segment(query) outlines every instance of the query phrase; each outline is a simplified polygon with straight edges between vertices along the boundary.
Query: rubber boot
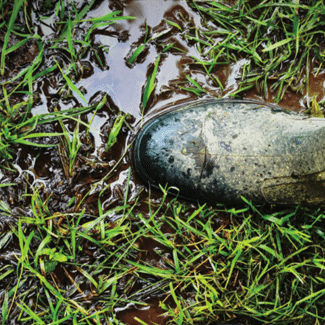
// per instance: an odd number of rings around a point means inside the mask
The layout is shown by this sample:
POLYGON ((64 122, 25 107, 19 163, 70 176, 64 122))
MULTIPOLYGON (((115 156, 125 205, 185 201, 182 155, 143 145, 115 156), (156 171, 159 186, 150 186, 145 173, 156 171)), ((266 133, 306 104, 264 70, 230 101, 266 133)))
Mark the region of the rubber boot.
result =
POLYGON ((177 187, 182 198, 214 204, 219 203, 234 205, 243 204, 242 196, 255 203, 325 205, 325 119, 309 117, 292 112, 287 112, 276 106, 248 100, 207 100, 173 109, 148 121, 138 133, 133 150, 134 167, 141 179, 155 187, 168 185, 177 187))

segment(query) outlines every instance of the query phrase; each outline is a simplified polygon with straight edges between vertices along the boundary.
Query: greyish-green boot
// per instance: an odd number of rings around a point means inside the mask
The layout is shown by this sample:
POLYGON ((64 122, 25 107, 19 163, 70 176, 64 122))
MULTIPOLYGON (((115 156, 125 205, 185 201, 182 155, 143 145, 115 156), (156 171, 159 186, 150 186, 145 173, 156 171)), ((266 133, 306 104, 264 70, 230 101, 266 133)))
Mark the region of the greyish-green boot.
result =
POLYGON ((242 196, 254 203, 296 204, 325 205, 325 120, 320 118, 309 118, 300 114, 286 112, 278 107, 248 100, 205 100, 169 111, 148 121, 137 135, 133 153, 134 167, 141 179, 155 187, 168 185, 179 188, 181 197, 202 202, 232 204, 242 204, 242 196))

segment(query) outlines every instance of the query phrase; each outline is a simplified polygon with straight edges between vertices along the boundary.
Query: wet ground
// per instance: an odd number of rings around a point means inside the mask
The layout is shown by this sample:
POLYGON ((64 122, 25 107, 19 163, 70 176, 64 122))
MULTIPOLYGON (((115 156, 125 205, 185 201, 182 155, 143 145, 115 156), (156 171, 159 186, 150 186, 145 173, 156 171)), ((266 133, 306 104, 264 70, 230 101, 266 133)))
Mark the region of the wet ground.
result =
MULTIPOLYGON (((195 29, 206 29, 199 13, 193 9, 188 1, 172 0, 161 1, 153 6, 153 0, 106 0, 97 2, 87 14, 87 18, 102 16, 116 10, 121 10, 124 16, 132 16, 138 19, 118 21, 107 27, 97 29, 91 36, 92 49, 87 49, 77 67, 76 84, 90 104, 99 103, 107 93, 107 102, 95 115, 91 112, 82 115, 82 122, 92 121, 91 126, 101 134, 92 130, 87 134, 84 126, 80 126, 81 147, 71 174, 63 167, 64 155, 61 142, 59 147, 43 149, 21 145, 14 148, 14 170, 7 161, 1 161, 2 168, 0 178, 2 183, 14 182, 18 186, 0 188, 0 199, 8 204, 12 212, 10 217, 0 217, 0 235, 10 230, 10 223, 16 221, 19 216, 32 216, 31 196, 32 190, 37 188, 41 199, 46 202, 50 215, 58 214, 54 222, 65 224, 65 219, 60 214, 81 212, 85 208, 85 221, 89 215, 98 215, 98 201, 99 195, 103 212, 123 204, 126 194, 129 204, 135 204, 137 197, 141 198, 133 211, 133 215, 141 214, 148 218, 149 189, 134 175, 129 147, 143 120, 176 104, 198 101, 198 96, 179 87, 188 85, 185 74, 196 80, 205 91, 201 98, 227 97, 240 88, 240 71, 247 62, 244 57, 237 58, 237 62, 225 62, 222 54, 211 73, 219 78, 224 88, 212 82, 194 58, 206 59, 199 51, 196 43, 184 35, 195 35, 195 29), (148 77, 152 73, 159 54, 161 54, 157 72, 156 87, 143 113, 142 99, 148 77), (113 147, 107 152, 105 147, 119 112, 129 114, 113 147), (135 49, 145 41, 146 27, 149 32, 147 39, 162 32, 162 35, 145 44, 144 50, 133 63, 128 63, 135 49), (174 47, 162 54, 163 49, 171 43, 174 47), (179 24, 181 30, 165 21, 179 24), (83 199, 90 190, 90 195, 83 199), (106 174, 105 181, 100 182, 106 174)), ((85 105, 79 95, 61 89, 65 82, 57 69, 38 80, 33 87, 34 95, 32 114, 51 112, 85 105)), ((54 58, 61 66, 69 64, 71 59, 64 48, 51 49, 58 32, 54 5, 44 9, 39 1, 29 3, 27 8, 34 20, 28 23, 44 41, 44 55, 41 70, 53 65, 54 58), (48 18, 39 20, 40 15, 48 18)), ((116 319, 128 325, 139 324, 134 316, 150 324, 164 325, 169 319, 165 310, 161 306, 162 301, 172 308, 176 307, 172 299, 166 297, 159 289, 142 295, 138 301, 145 303, 141 306, 130 303, 123 303, 115 309, 116 319)), ((166 270, 171 252, 154 240, 141 237, 136 241, 141 254, 133 257, 166 270)), ((9 80, 36 58, 39 52, 35 41, 30 41, 8 59, 6 72, 0 81, 9 80)), ((299 92, 288 89, 279 104, 283 108, 299 112, 307 111, 310 98, 305 89, 299 92)), ((146 288, 147 284, 156 282, 155 277, 133 281, 132 276, 128 275, 121 279, 117 285, 118 296, 131 295, 146 288)), ((69 290, 73 282, 78 280, 77 271, 71 266, 58 264, 51 274, 60 287, 69 290)), ((92 242, 85 240, 80 244, 82 249, 77 255, 77 263, 92 264, 97 260, 102 263, 105 259, 101 251, 92 242)), ((9 264, 17 265, 14 253, 19 253, 19 242, 12 237, 1 250, 0 269, 9 264)), ((266 95, 258 85, 240 94, 241 98, 254 99, 274 103, 276 95, 270 89, 273 81, 269 81, 269 87, 266 95)), ((320 102, 325 96, 324 87, 325 73, 322 69, 317 76, 310 74, 310 93, 315 94, 320 102)), ((80 290, 70 296, 77 301, 86 300, 86 305, 100 305, 91 295, 91 284, 84 282, 80 290)), ((42 125, 36 132, 62 132, 59 123, 42 125)), ((228 224, 228 215, 220 213, 214 220, 216 228, 228 224)), ((74 39, 81 39, 87 26, 87 22, 76 29, 74 39)), ((162 196, 160 192, 152 190, 149 198, 158 205, 162 196)), ((35 142, 59 144, 58 138, 38 138, 35 142)), ((14 273, 5 283, 0 283, 0 291, 16 281, 14 273)), ((31 290, 29 298, 31 306, 36 297, 26 282, 22 289, 31 290)), ((67 130, 73 132, 77 121, 64 122, 67 130)), ((116 213, 109 216, 112 223, 121 217, 116 213)), ((173 232, 167 224, 160 229, 166 233, 173 232)), ((13 45, 19 41, 19 36, 12 36, 10 41, 13 45)), ((190 209, 195 210, 198 206, 192 202, 190 209)), ((0 31, 0 42, 5 37, 0 31)), ((306 71, 302 71, 302 80, 306 75, 306 71)), ((11 98, 18 102, 22 98, 11 98)))

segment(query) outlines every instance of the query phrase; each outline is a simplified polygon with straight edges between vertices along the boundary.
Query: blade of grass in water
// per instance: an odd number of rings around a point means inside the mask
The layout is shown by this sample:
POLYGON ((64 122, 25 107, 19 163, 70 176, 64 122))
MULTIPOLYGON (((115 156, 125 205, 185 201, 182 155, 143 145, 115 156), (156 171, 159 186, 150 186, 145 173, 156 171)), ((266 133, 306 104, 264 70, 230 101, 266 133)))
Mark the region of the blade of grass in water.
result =
POLYGON ((137 58, 144 50, 145 48, 145 44, 140 44, 137 48, 133 53, 129 60, 128 59, 128 63, 132 64, 137 58))
POLYGON ((106 151, 107 151, 116 143, 117 139, 117 137, 122 127, 125 120, 128 115, 126 114, 121 114, 121 113, 117 116, 111 131, 109 135, 108 141, 106 145, 106 151))
POLYGON ((7 31, 4 38, 4 41, 1 53, 1 57, 0 68, 1 75, 5 74, 4 73, 5 65, 5 56, 7 53, 7 46, 9 41, 10 33, 12 32, 14 25, 14 23, 17 17, 19 11, 24 1, 25 0, 19 0, 14 2, 14 5, 9 22, 7 31))
POLYGON ((74 84, 71 80, 62 70, 59 64, 55 61, 61 72, 64 78, 71 89, 86 103, 87 103, 87 101, 83 94, 81 92, 74 84))
POLYGON ((148 99, 149 101, 150 96, 155 88, 156 84, 155 81, 158 68, 160 59, 160 55, 159 55, 156 61, 152 75, 148 77, 147 83, 145 89, 143 96, 142 105, 142 116, 144 113, 144 111, 147 105, 148 99))

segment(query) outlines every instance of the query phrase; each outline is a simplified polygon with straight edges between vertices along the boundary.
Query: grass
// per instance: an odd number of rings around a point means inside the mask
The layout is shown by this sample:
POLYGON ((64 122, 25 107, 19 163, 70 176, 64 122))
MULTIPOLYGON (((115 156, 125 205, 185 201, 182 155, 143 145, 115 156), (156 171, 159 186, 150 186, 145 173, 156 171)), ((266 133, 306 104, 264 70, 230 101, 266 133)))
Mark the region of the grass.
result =
MULTIPOLYGON (((133 212, 135 204, 127 201, 125 205, 95 216, 88 215, 84 210, 79 213, 51 214, 36 189, 32 195, 33 216, 28 218, 22 215, 6 234, 1 237, 0 246, 4 247, 11 238, 18 243, 20 253, 15 253, 18 265, 7 265, 2 269, 1 281, 16 275, 17 281, 8 287, 2 301, 3 320, 11 314, 13 306, 18 306, 21 310, 18 320, 25 322, 29 320, 42 324, 57 320, 60 324, 68 319, 79 324, 98 323, 114 318, 113 308, 123 305, 126 301, 116 293, 116 284, 127 276, 128 284, 123 291, 128 295, 127 302, 138 303, 142 296, 159 291, 164 300, 161 306, 172 315, 176 324, 194 324, 207 318, 224 321, 228 318, 245 316, 263 323, 285 324, 295 320, 324 319, 324 298, 325 293, 323 274, 325 266, 324 251, 325 237, 322 226, 325 216, 321 211, 299 208, 265 214, 253 206, 240 210, 215 209, 204 205, 193 211, 175 199, 164 205, 167 193, 166 189, 159 205, 148 202, 151 218, 133 212), (164 257, 164 267, 155 267, 142 258, 137 243, 141 239, 151 239, 160 244, 158 254, 164 257), (106 256, 98 263, 86 265, 79 261, 88 242, 95 246, 106 256), (55 278, 52 272, 60 264, 72 286, 68 291, 62 288, 62 279, 55 278), (148 276, 155 276, 155 283, 148 282, 145 290, 132 292, 133 284, 146 280, 148 276), (91 300, 97 296, 97 312, 84 307, 84 299, 91 300), (34 291, 37 296, 36 305, 31 309, 24 300, 34 291), (109 215, 120 215, 120 220, 113 225, 105 221, 109 215), (216 223, 216 216, 229 216, 230 223, 216 223), (83 283, 92 287, 91 292, 84 292, 81 288, 83 283), (170 298, 174 301, 176 308, 172 308, 164 302, 170 298), (77 270, 79 281, 75 282, 72 270, 77 270), (171 229, 168 234, 161 229, 168 225, 171 229), (26 280, 29 284, 29 290, 23 290, 26 280), (37 290, 39 285, 44 288, 42 293, 37 290), (50 308, 43 308, 49 304, 50 308)), ((3 214, 11 215, 10 209, 7 205, 3 214)))
POLYGON ((184 35, 189 39, 195 41, 200 52, 205 60, 196 59, 204 66, 209 65, 209 73, 217 63, 222 50, 221 58, 226 62, 236 61, 243 57, 249 61, 242 70, 241 81, 239 90, 235 95, 258 84, 267 99, 268 87, 273 92, 278 92, 274 101, 279 102, 283 97, 287 89, 301 92, 306 91, 311 96, 308 80, 308 75, 313 65, 320 69, 324 62, 324 50, 320 44, 324 36, 323 32, 325 8, 323 1, 312 0, 308 5, 296 3, 291 1, 269 1, 253 2, 239 1, 235 7, 229 7, 220 3, 211 1, 202 2, 193 1, 192 6, 199 12, 206 22, 211 20, 217 28, 206 26, 204 30, 195 28, 190 35, 184 35), (218 39, 223 36, 222 42, 218 39), (312 64, 311 57, 315 58, 312 64))
MULTIPOLYGON (((31 183, 26 172, 14 182, 4 182, 2 176, 16 172, 14 162, 19 146, 58 147, 65 178, 70 182, 81 173, 76 166, 81 150, 80 134, 82 127, 89 134, 94 117, 106 103, 106 97, 94 105, 89 105, 81 90, 77 87, 80 62, 88 50, 93 54, 99 66, 103 67, 99 48, 89 41, 94 30, 131 17, 124 17, 119 10, 102 17, 85 18, 95 1, 86 4, 80 11, 72 2, 60 1, 54 5, 60 32, 56 39, 47 44, 30 30, 27 3, 23 0, 11 3, 0 0, 0 25, 7 31, 1 55, 1 75, 6 72, 6 58, 32 38, 36 38, 39 51, 34 61, 11 79, 2 82, 2 97, 0 101, 0 128, 1 190, 7 190, 0 201, 0 321, 2 325, 14 319, 19 324, 121 324, 115 311, 129 304, 146 308, 146 298, 159 297, 161 312, 168 316, 170 324, 189 324, 239 322, 250 324, 323 324, 325 320, 325 254, 324 212, 322 208, 257 206, 246 200, 243 208, 186 204, 176 198, 167 196, 169 189, 162 187, 159 198, 139 192, 133 197, 131 168, 124 170, 126 185, 113 206, 104 207, 108 194, 118 176, 116 171, 127 156, 130 145, 125 148, 115 166, 105 168, 105 173, 81 195, 75 193, 68 204, 69 212, 51 204, 52 193, 47 193, 44 186, 38 182, 31 183), (61 111, 58 106, 46 114, 32 116, 31 111, 38 95, 32 89, 36 81, 54 72, 62 77, 61 101, 71 94, 81 101, 80 106, 61 111), (69 54, 69 65, 56 57, 50 66, 43 67, 44 52, 49 46, 69 54), (75 29, 85 22, 88 27, 81 40, 75 38, 75 29), (56 123, 62 132, 39 132, 43 126, 56 123), (11 32, 21 36, 22 40, 8 48, 11 32), (19 191, 21 206, 12 206, 10 196, 19 191), (83 122, 84 114, 93 114, 89 123, 83 122), (74 123, 74 130, 69 132, 66 122, 74 123), (16 21, 19 13, 26 25, 16 21), (22 99, 17 104, 13 100, 18 94, 22 99), (24 182, 22 192, 17 181, 24 182), (45 143, 38 139, 49 138, 45 143)), ((127 64, 137 65, 138 58, 145 49, 157 44, 161 49, 144 84, 141 107, 142 115, 150 106, 150 99, 157 91, 156 80, 163 57, 169 51, 185 52, 175 46, 158 42, 169 33, 177 33, 196 47, 199 57, 193 57, 193 64, 200 67, 210 81, 223 92, 224 86, 216 73, 220 66, 244 59, 238 88, 229 95, 237 97, 255 86, 266 97, 275 92, 275 100, 280 101, 289 89, 307 94, 310 114, 323 118, 322 106, 309 85, 309 73, 318 74, 322 69, 325 50, 321 44, 324 39, 325 7, 322 1, 311 1, 309 5, 283 1, 240 2, 235 7, 230 7, 216 1, 188 2, 202 18, 202 26, 195 26, 182 17, 187 27, 166 19, 165 31, 151 35, 147 24, 143 43, 134 48, 127 64)), ((104 149, 109 153, 115 150, 123 126, 128 126, 127 115, 120 110, 116 115, 104 149)), ((179 89, 202 97, 210 91, 192 76, 186 73, 179 89)), ((139 324, 148 324, 138 315, 135 319, 139 324)), ((44 7, 53 5, 50 0, 44 7)))

